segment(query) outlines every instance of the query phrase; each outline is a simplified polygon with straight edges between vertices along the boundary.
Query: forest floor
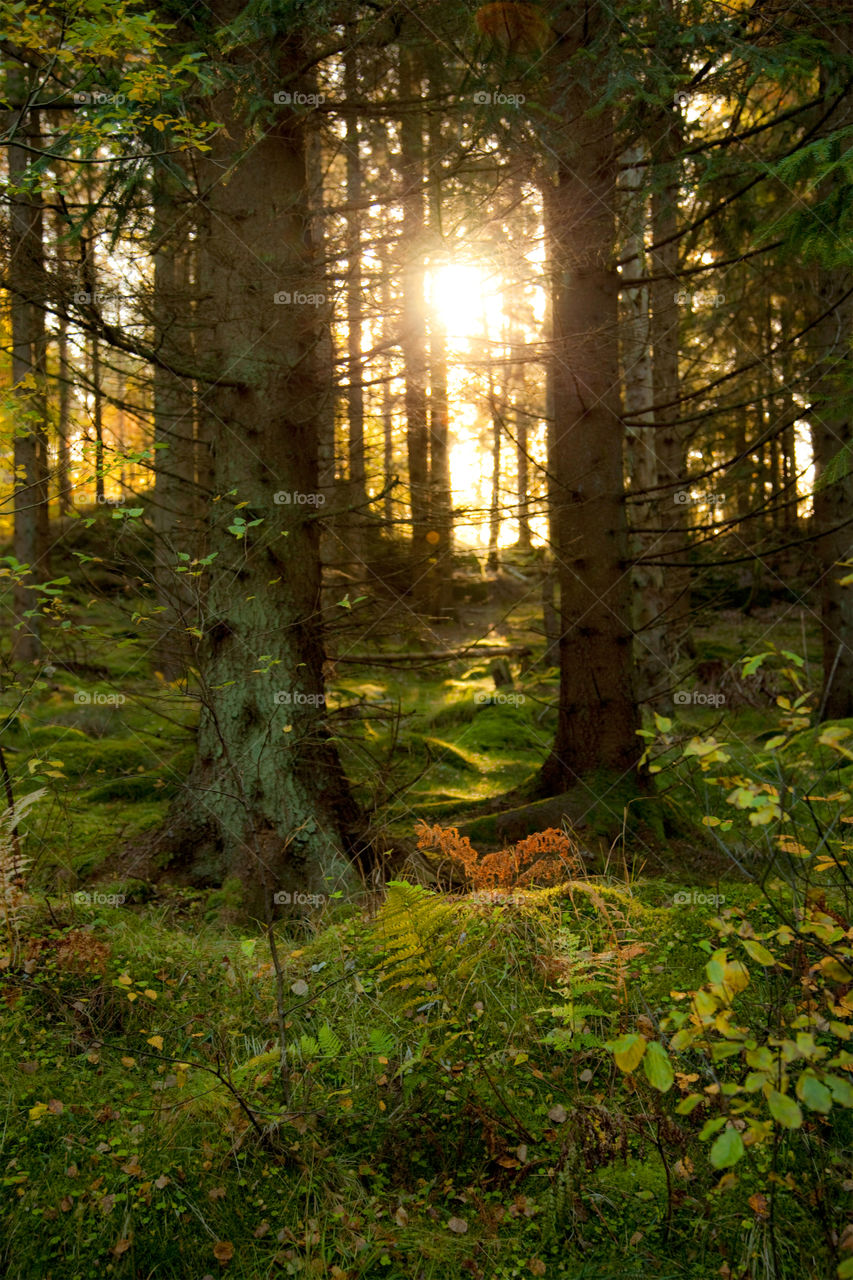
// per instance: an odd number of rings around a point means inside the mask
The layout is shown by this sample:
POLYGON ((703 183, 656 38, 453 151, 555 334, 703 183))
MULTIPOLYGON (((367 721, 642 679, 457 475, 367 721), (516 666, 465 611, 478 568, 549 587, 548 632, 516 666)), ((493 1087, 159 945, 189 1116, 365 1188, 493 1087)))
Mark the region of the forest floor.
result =
MULTIPOLYGON (((847 972, 824 965, 846 926, 846 896, 837 888, 853 764, 826 733, 797 718, 786 669, 810 689, 820 673, 817 635, 784 603, 750 615, 710 611, 697 629, 675 716, 645 721, 656 772, 656 819, 627 825, 617 797, 576 817, 573 834, 585 866, 549 889, 446 894, 393 880, 386 892, 348 901, 332 887, 324 905, 270 935, 242 918, 238 883, 211 888, 148 883, 116 872, 121 849, 160 822, 192 758, 194 701, 159 678, 135 618, 145 603, 78 592, 76 609, 98 644, 76 637, 21 699, 4 698, 3 747, 15 790, 45 789, 28 818, 29 893, 19 910, 18 963, 0 962, 0 1069, 5 1101, 0 1153, 1 1259, 9 1277, 300 1276, 402 1280, 544 1276, 586 1280, 826 1277, 845 1274, 851 1139, 844 1054, 853 1015, 847 972), (796 1090, 808 1111, 797 1123, 774 1099, 794 1090, 768 1074, 766 1041, 803 1068, 796 1090), (707 1036, 726 1047, 691 1040, 690 1008, 709 1008, 707 1036), (742 675, 743 658, 771 654, 754 675, 742 675), (821 1058, 837 1065, 815 1093, 821 1058), (803 909, 823 912, 803 936, 803 909), (808 893, 797 877, 808 859, 808 893)), ((333 636, 327 713, 348 773, 378 829, 410 839, 417 821, 466 828, 529 785, 553 738, 556 671, 543 668, 539 598, 501 582, 505 600, 480 602, 437 636, 408 624, 361 645, 333 636), (454 662, 413 671, 374 660, 443 644, 475 647, 454 662), (512 682, 496 688, 491 658, 475 652, 488 623, 488 643, 530 646, 530 660, 510 659, 512 682)))

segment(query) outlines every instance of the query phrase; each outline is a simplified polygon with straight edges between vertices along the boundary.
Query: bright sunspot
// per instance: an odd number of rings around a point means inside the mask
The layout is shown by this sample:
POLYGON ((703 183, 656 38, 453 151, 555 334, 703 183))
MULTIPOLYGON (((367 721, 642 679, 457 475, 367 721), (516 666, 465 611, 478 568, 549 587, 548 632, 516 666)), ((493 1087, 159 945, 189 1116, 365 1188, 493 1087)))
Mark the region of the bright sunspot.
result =
POLYGON ((467 337, 481 329, 484 300, 484 284, 481 271, 473 265, 450 264, 440 267, 430 275, 431 296, 450 337, 467 337))

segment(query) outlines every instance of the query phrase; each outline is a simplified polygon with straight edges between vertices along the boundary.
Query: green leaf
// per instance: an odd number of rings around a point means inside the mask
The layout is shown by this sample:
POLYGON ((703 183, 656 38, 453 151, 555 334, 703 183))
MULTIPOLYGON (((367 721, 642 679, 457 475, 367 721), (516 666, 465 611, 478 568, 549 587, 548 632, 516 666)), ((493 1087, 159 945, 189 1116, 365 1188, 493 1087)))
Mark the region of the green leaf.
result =
POLYGON ((674 1073, 667 1052, 659 1042, 655 1041, 649 1043, 643 1059, 643 1064, 646 1077, 651 1085, 660 1092, 665 1093, 670 1089, 674 1081, 674 1073))
POLYGON ((849 1280, 853 1275, 853 1258, 849 1258, 838 1265, 837 1274, 839 1280, 849 1280))
POLYGON ((627 1073, 632 1072, 639 1064, 643 1057, 647 1047, 647 1042, 644 1036, 636 1033, 627 1033, 615 1041, 607 1042, 606 1047, 613 1052, 615 1061, 620 1070, 627 1073))
POLYGON ((727 1127, 718 1137, 712 1147, 709 1156, 710 1162, 715 1169, 722 1169, 732 1167, 745 1155, 745 1148, 740 1134, 734 1127, 727 1127))
POLYGON ((803 1119, 801 1109, 794 1099, 774 1089, 769 1095, 768 1104, 771 1114, 776 1121, 785 1128, 792 1129, 801 1127, 803 1119))
POLYGON ((824 1083, 829 1087, 834 1101, 847 1108, 853 1108, 853 1085, 845 1078, 827 1074, 824 1078, 824 1083))
POLYGON ((806 1106, 811 1110, 825 1114, 829 1113, 832 1107, 832 1097, 829 1089, 812 1072, 803 1072, 797 1082, 796 1089, 797 1095, 806 1106))
POLYGON ((742 676, 747 676, 755 673, 763 663, 764 659, 772 656, 772 651, 766 651, 743 661, 742 676))
POLYGON ((768 966, 775 965, 776 959, 769 950, 760 943, 751 939, 742 939, 742 944, 750 957, 760 964, 768 966))

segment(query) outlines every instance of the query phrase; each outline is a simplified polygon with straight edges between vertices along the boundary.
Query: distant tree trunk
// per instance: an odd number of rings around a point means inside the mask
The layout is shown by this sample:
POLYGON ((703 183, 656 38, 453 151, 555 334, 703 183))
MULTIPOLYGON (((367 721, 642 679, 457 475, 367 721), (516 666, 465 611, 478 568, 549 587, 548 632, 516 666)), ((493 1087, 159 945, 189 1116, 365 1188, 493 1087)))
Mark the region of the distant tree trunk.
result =
MULTIPOLYGON (((850 403, 851 367, 851 339, 853 335, 853 273, 843 262, 836 266, 822 266, 817 269, 816 290, 820 312, 825 313, 815 329, 817 376, 812 384, 810 412, 815 472, 814 515, 815 531, 821 535, 817 545, 820 564, 820 606, 823 652, 823 688, 820 706, 821 718, 831 720, 853 717, 853 587, 840 581, 850 574, 853 557, 853 533, 850 522, 853 515, 853 416, 850 403), (827 467, 844 450, 848 454, 830 480, 827 467)), ((848 129, 853 121, 853 96, 845 72, 853 30, 853 23, 848 21, 835 29, 834 38, 838 70, 835 76, 824 70, 821 87, 827 101, 846 84, 846 92, 831 121, 834 130, 848 129)), ((828 179, 819 193, 824 200, 832 198, 834 178, 828 179)))
POLYGON ((57 423, 57 467, 56 472, 59 515, 66 516, 71 511, 71 487, 70 444, 71 424, 70 415, 71 389, 70 384, 71 372, 68 359, 67 321, 64 312, 58 316, 57 355, 58 404, 57 423))
POLYGON ((518 533, 517 548, 522 551, 530 551, 532 544, 532 538, 529 507, 530 498, 529 486, 528 426, 526 416, 522 413, 517 416, 515 424, 517 471, 516 491, 518 510, 518 533))
MULTIPOLYGON (((44 275, 41 198, 26 189, 32 158, 27 148, 36 146, 39 135, 38 115, 32 111, 22 120, 16 112, 8 112, 7 122, 23 145, 12 142, 7 147, 10 196, 8 269, 11 319, 12 381, 19 413, 14 424, 14 556, 25 569, 13 589, 14 630, 12 640, 12 657, 19 662, 35 662, 41 654, 38 597, 27 582, 47 574, 46 514, 48 497, 44 461, 45 414, 46 408, 44 380, 39 369, 44 333, 44 312, 38 301, 44 300, 44 275)), ((17 71, 7 74, 7 91, 13 100, 26 98, 22 75, 17 71)))
MULTIPOLYGON (((450 609, 452 589, 452 505, 450 463, 450 439, 446 327, 438 305, 432 304, 429 316, 430 421, 429 426, 430 461, 429 480, 430 539, 429 608, 431 615, 442 616, 450 609)), ((434 110, 428 117, 428 169, 430 176, 429 223, 433 241, 440 242, 443 232, 441 167, 446 148, 442 132, 442 115, 434 110)), ((435 97, 443 91, 445 79, 441 54, 437 46, 428 51, 429 83, 430 96, 435 97)))
POLYGON ((501 477, 501 451, 502 421, 497 403, 492 362, 489 355, 488 372, 488 401, 492 426, 492 467, 489 518, 489 535, 487 565, 490 570, 497 570, 499 566, 499 541, 501 522, 500 489, 501 477))
MULTIPOLYGON (((359 578, 363 573, 366 482, 364 412, 363 299, 361 229, 362 168, 359 117, 351 110, 346 117, 346 244, 347 264, 346 287, 347 343, 347 392, 346 396, 348 437, 349 502, 355 508, 347 518, 348 535, 359 578)), ((354 24, 347 24, 348 39, 344 60, 344 89, 346 100, 354 102, 358 95, 358 76, 356 28, 354 24)))
POLYGON ((425 206, 423 182, 424 158, 421 106, 413 101, 420 98, 420 80, 417 57, 408 47, 400 49, 400 94, 403 104, 400 134, 400 163, 403 186, 402 252, 404 256, 402 342, 405 367, 405 405, 412 534, 412 562, 416 598, 422 599, 425 594, 424 578, 430 547, 427 537, 430 530, 429 495, 426 332, 424 288, 424 252, 425 206))
POLYGON ((678 168, 674 156, 677 150, 678 120, 676 108, 667 108, 670 117, 664 123, 656 154, 655 190, 652 197, 652 241, 660 246, 650 252, 651 275, 658 277, 651 285, 651 331, 656 429, 654 433, 659 485, 668 486, 659 493, 656 506, 663 518, 657 523, 669 531, 658 539, 657 557, 668 561, 663 580, 663 611, 660 618, 666 663, 671 673, 679 652, 690 647, 690 592, 688 500, 689 496, 685 429, 677 423, 683 411, 677 402, 680 392, 679 348, 680 316, 678 266, 678 168), (672 562, 679 562, 685 567, 672 568, 672 562))
POLYGON ((91 334, 89 346, 89 375, 92 388, 92 408, 91 421, 94 433, 95 445, 95 476, 96 502, 101 506, 105 500, 103 417, 103 398, 101 372, 100 345, 96 334, 91 334))
MULTIPOLYGON (((207 372, 200 393, 210 413, 214 498, 208 508, 210 550, 215 556, 197 661, 202 700, 195 759, 184 796, 175 804, 160 835, 177 863, 184 861, 195 881, 216 882, 228 875, 240 875, 253 910, 268 893, 329 892, 338 877, 350 878, 345 851, 356 814, 324 717, 320 599, 317 430, 324 395, 321 373, 316 366, 318 337, 327 318, 321 307, 277 304, 276 293, 317 293, 318 268, 312 246, 303 117, 287 108, 258 135, 245 112, 244 86, 275 53, 280 75, 296 89, 303 53, 292 35, 273 51, 240 44, 230 55, 230 77, 200 112, 221 124, 208 152, 192 157, 208 215, 200 224, 198 250, 198 352, 207 372)), ((213 0, 209 6, 217 23, 231 20, 239 9, 232 0, 213 0)))
MULTIPOLYGON (((556 185, 545 204, 552 223, 547 236, 554 250, 553 279, 555 414, 554 494, 561 605, 560 684, 557 731, 552 751, 541 772, 541 790, 559 795, 584 776, 600 770, 622 773, 636 769, 638 718, 632 683, 631 604, 623 472, 624 432, 619 394, 617 276, 614 265, 616 188, 613 126, 607 111, 598 109, 602 89, 588 68, 581 78, 565 60, 559 68, 559 102, 566 124, 566 139, 558 156, 556 185)), ((564 33, 558 57, 568 59, 579 50, 585 34, 577 21, 564 33)), ((603 5, 586 6, 590 31, 608 21, 603 5)))
MULTIPOLYGON (((621 224, 627 229, 621 253, 624 262, 623 275, 622 373, 631 489, 637 497, 629 506, 633 543, 634 648, 638 700, 663 705, 670 701, 671 659, 667 644, 665 571, 652 558, 658 549, 659 534, 648 530, 660 525, 661 496, 654 491, 658 483, 658 462, 654 410, 654 394, 648 284, 631 284, 648 274, 645 242, 648 199, 643 162, 647 150, 640 144, 622 156, 624 167, 621 196, 621 224)), ((668 491, 664 500, 668 516, 673 498, 668 491)))

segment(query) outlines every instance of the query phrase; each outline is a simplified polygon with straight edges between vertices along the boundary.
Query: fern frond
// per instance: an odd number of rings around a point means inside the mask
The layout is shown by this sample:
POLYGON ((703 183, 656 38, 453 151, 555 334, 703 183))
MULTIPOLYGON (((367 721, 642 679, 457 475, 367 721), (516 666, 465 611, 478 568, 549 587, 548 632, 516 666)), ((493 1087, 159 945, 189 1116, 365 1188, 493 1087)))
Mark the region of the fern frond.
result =
POLYGON ((452 944, 456 931, 456 910, 452 904, 421 886, 394 880, 387 885, 387 896, 377 920, 381 946, 384 952, 382 975, 387 989, 401 992, 404 997, 404 1008, 413 1007, 442 993, 441 974, 447 969, 447 955, 452 953, 452 944))
POLYGON ((375 1028, 370 1031, 367 1041, 367 1048, 372 1055, 391 1058, 397 1054, 397 1044, 393 1036, 385 1030, 375 1028))

